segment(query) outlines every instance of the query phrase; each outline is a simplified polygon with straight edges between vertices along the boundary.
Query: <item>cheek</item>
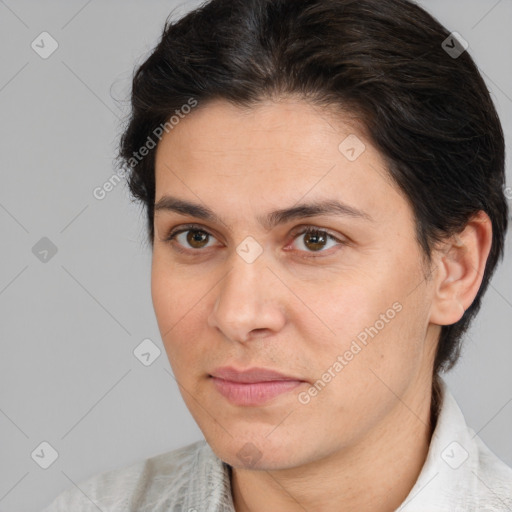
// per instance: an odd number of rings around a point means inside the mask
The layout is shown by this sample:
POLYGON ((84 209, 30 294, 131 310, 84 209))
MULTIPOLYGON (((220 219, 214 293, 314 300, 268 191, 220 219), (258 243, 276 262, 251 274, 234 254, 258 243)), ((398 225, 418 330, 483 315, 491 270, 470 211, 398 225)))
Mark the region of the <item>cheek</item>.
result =
POLYGON ((323 419, 321 411, 328 411, 329 417, 338 417, 348 431, 354 430, 351 435, 356 435, 357 425, 366 425, 379 420, 394 403, 396 395, 401 396, 420 372, 424 359, 424 334, 422 330, 422 323, 425 313, 420 297, 412 295, 406 298, 395 290, 387 291, 382 287, 377 294, 375 289, 345 288, 346 293, 337 294, 336 303, 331 295, 331 306, 323 312, 337 334, 318 341, 311 335, 311 345, 306 348, 314 364, 313 376, 317 379, 319 392, 311 390, 311 405, 323 419))
MULTIPOLYGON (((316 339, 316 345, 319 349, 316 358, 324 364, 330 360, 346 353, 349 360, 356 359, 367 367, 379 367, 383 365, 392 368, 409 361, 413 362, 421 353, 428 310, 424 295, 425 287, 420 284, 423 275, 413 262, 371 269, 364 273, 359 271, 347 276, 338 278, 314 293, 309 293, 308 300, 329 330, 322 328, 327 335, 316 339)), ((304 317, 301 321, 303 329, 307 329, 307 321, 304 317)))
POLYGON ((190 287, 190 282, 185 282, 180 277, 179 269, 170 270, 166 264, 154 254, 151 275, 151 291, 153 306, 162 340, 170 360, 174 361, 191 355, 191 347, 197 346, 193 339, 197 336, 193 328, 199 324, 194 320, 194 316, 200 308, 201 297, 208 291, 199 284, 190 287))
MULTIPOLYGON (((304 290, 304 303, 311 305, 310 309, 318 313, 318 318, 314 318, 315 326, 321 320, 328 339, 337 339, 341 348, 376 323, 382 330, 380 315, 385 314, 389 318, 394 318, 396 312, 393 306, 399 294, 390 289, 389 284, 375 275, 354 272, 349 275, 339 275, 320 288, 304 290)), ((312 319, 312 315, 301 316, 303 326, 312 319)))
POLYGON ((166 256, 165 249, 155 248, 153 258, 151 272, 151 291, 153 304, 159 325, 168 329, 192 312, 211 287, 209 275, 201 274, 199 269, 194 269, 193 273, 172 261, 166 256))
POLYGON ((178 289, 176 280, 171 272, 164 270, 164 266, 159 261, 155 254, 153 258, 151 277, 151 291, 153 306, 159 327, 162 335, 171 328, 175 320, 177 313, 177 307, 180 302, 178 298, 180 294, 175 292, 178 289))

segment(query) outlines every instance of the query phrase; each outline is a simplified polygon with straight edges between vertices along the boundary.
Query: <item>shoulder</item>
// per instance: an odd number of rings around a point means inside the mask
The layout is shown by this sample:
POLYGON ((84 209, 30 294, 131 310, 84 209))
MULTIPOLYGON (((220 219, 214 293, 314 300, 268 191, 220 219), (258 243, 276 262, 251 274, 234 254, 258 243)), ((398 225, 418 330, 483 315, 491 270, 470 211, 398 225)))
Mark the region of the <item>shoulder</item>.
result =
POLYGON ((475 494, 479 497, 480 501, 481 510, 486 511, 512 510, 512 468, 507 465, 493 452, 488 447, 477 435, 474 440, 478 450, 478 465, 475 474, 475 494))
POLYGON ((57 497, 43 512, 61 512, 73 510, 85 512, 102 510, 104 512, 118 512, 170 510, 172 506, 187 495, 189 485, 197 467, 208 463, 216 463, 213 454, 205 441, 199 441, 186 446, 146 459, 120 469, 98 474, 69 488, 57 497))
POLYGON ((464 503, 465 510, 477 510, 483 512, 500 512, 504 510, 512 510, 512 469, 495 454, 466 422, 465 418, 453 395, 449 392, 445 385, 443 417, 440 426, 440 436, 442 440, 440 456, 444 463, 440 471, 451 484, 452 489, 459 494, 457 499, 458 503, 464 503))
POLYGON ((398 511, 405 512, 502 512, 512 509, 512 469, 496 456, 468 425, 463 413, 454 397, 448 389, 445 382, 441 380, 441 392, 437 410, 437 419, 426 460, 415 485, 398 511))

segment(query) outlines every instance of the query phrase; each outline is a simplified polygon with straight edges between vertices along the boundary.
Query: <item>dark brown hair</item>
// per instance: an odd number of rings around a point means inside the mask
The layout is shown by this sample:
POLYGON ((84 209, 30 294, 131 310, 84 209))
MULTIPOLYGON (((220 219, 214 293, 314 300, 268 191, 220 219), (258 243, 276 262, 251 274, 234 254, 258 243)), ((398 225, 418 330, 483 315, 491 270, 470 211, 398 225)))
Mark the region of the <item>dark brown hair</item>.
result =
POLYGON ((119 158, 121 165, 129 167, 130 193, 146 207, 149 239, 153 243, 153 223, 155 192, 154 147, 144 159, 133 159, 135 155, 171 117, 193 98, 203 107, 211 99, 224 99, 236 105, 250 108, 262 100, 291 94, 299 95, 320 106, 349 111, 362 122, 370 139, 388 163, 389 176, 409 201, 415 216, 417 239, 428 262, 435 243, 463 230, 471 216, 482 209, 490 216, 493 232, 492 245, 479 293, 458 323, 442 327, 434 373, 451 368, 459 356, 462 336, 481 306, 481 300, 496 266, 503 254, 508 218, 508 207, 504 193, 504 139, 501 124, 486 86, 472 58, 437 20, 417 5, 407 0, 211 0, 174 22, 167 20, 160 42, 134 75, 131 100, 131 116, 121 139, 119 158))

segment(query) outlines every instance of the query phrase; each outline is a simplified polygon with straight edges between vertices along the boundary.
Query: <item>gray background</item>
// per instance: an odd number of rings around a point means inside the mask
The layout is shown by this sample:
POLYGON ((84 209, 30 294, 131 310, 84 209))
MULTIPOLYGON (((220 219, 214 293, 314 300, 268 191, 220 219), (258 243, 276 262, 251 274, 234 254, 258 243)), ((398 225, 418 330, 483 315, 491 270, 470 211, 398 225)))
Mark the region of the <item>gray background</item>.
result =
MULTIPOLYGON (((183 404, 161 343, 150 297, 150 251, 145 242, 145 219, 139 206, 131 203, 124 183, 117 186, 100 201, 92 193, 115 173, 112 165, 134 66, 141 62, 155 44, 168 14, 176 6, 180 15, 199 2, 151 1, 56 1, 0 0, 0 142, 0 221, 1 243, 0 288, 0 511, 35 512, 51 501, 59 492, 96 473, 120 467, 200 439, 202 435, 183 404), (163 352, 148 368, 132 355, 135 347, 149 337, 163 352), (49 442, 59 453, 58 459, 45 471, 30 456, 43 440, 49 442), (42 59, 30 46, 42 31, 48 31, 60 46, 48 59, 42 59), (57 247, 57 253, 42 263, 31 249, 45 236, 57 247)), ((509 232, 505 259, 493 280, 476 323, 468 335, 463 358, 458 367, 445 377, 472 427, 498 456, 512 466, 512 340, 512 246, 509 232)), ((421 4, 470 43, 470 52, 481 69, 500 113, 509 147, 512 141, 512 4, 510 0, 424 0, 421 4)), ((508 152, 508 185, 512 185, 508 152)))

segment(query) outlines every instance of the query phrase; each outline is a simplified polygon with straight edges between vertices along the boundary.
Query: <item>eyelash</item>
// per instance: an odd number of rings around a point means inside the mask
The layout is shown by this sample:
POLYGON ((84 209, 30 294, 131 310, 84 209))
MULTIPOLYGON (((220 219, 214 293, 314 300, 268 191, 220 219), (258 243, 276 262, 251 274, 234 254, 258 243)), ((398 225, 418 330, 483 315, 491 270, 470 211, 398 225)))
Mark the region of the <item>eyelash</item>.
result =
MULTIPOLYGON (((172 245, 175 250, 181 253, 194 256, 201 256, 205 249, 184 249, 178 245, 173 243, 174 239, 180 234, 189 231, 197 231, 205 234, 211 237, 216 238, 211 233, 199 225, 195 224, 188 224, 172 230, 163 241, 172 245)), ((299 232, 294 234, 294 240, 299 237, 308 234, 315 234, 326 235, 328 239, 338 242, 339 245, 344 246, 348 245, 348 242, 339 239, 325 230, 315 226, 306 226, 299 232)), ((319 251, 319 255, 314 254, 312 251, 307 251, 312 254, 307 256, 301 256, 304 258, 315 258, 324 257, 323 253, 328 251, 319 251)), ((305 251, 298 251, 301 252, 307 252, 305 251)))

